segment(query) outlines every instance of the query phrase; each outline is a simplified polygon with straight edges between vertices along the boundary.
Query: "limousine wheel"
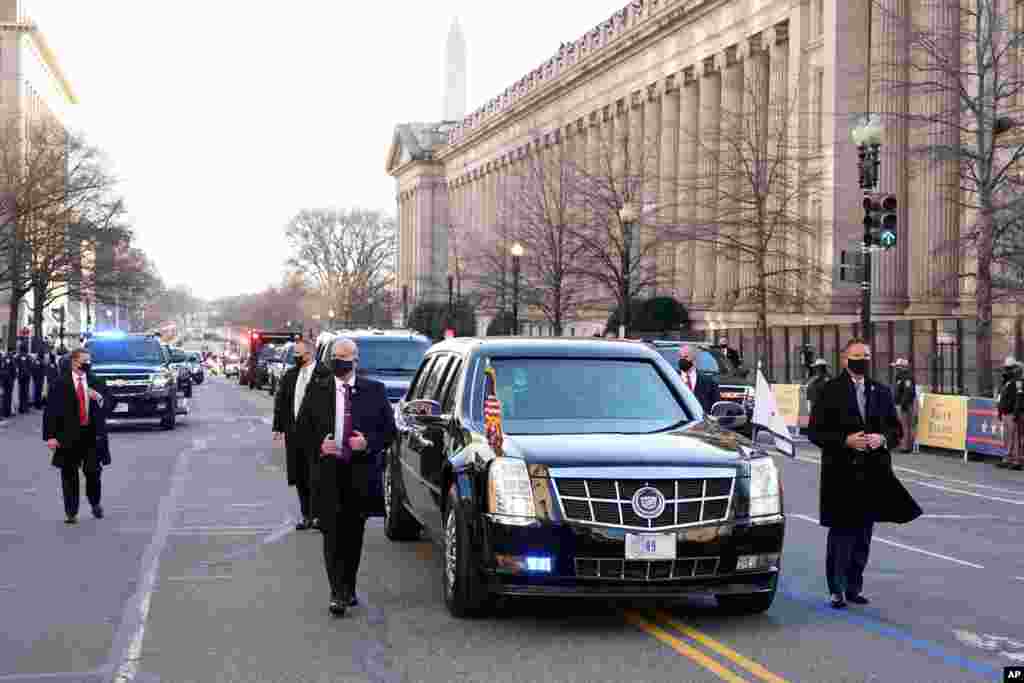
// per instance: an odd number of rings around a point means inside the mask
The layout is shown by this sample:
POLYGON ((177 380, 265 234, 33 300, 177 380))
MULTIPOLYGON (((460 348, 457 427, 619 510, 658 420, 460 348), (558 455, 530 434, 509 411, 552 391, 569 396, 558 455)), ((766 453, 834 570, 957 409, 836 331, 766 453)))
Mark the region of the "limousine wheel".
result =
POLYGON ((727 613, 733 615, 751 615, 761 613, 769 609, 774 600, 776 593, 774 589, 770 592, 741 595, 720 595, 715 597, 720 608, 727 613))
POLYGON ((443 557, 444 565, 443 578, 445 603, 450 613, 455 617, 464 618, 479 616, 486 611, 488 597, 485 585, 474 561, 465 514, 458 503, 454 485, 449 490, 443 535, 443 557))
POLYGON ((418 523, 411 516, 403 505, 399 485, 392 476, 392 457, 387 454, 383 480, 385 516, 385 529, 387 538, 393 541, 401 541, 414 540, 419 537, 420 528, 418 523))

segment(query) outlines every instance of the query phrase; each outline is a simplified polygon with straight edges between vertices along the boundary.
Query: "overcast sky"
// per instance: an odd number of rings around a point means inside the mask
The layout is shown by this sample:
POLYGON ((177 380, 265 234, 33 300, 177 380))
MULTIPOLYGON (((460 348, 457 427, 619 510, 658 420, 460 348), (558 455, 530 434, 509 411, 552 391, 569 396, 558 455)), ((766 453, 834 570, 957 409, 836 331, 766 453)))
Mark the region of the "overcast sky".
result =
POLYGON ((395 123, 441 118, 444 44, 452 18, 458 16, 467 41, 469 110, 475 108, 555 53, 560 43, 574 40, 626 4, 626 0, 478 2, 288 0, 274 3, 237 0, 91 0, 25 0, 52 45, 80 99, 71 123, 110 154, 136 228, 138 243, 151 255, 168 284, 188 284, 196 295, 207 298, 257 291, 280 281, 287 252, 282 228, 299 209, 325 206, 373 208, 395 213, 394 184, 383 168, 395 123))

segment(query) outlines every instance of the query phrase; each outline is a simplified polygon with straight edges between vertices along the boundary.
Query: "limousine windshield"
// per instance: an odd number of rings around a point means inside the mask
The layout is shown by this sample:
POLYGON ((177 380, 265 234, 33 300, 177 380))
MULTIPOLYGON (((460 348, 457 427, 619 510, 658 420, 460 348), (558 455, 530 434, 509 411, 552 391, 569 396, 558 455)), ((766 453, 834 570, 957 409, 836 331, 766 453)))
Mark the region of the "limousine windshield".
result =
POLYGON ((493 358, 491 363, 496 372, 498 397, 502 403, 503 429, 509 435, 619 433, 636 434, 663 431, 694 419, 653 364, 643 360, 512 358, 493 358))

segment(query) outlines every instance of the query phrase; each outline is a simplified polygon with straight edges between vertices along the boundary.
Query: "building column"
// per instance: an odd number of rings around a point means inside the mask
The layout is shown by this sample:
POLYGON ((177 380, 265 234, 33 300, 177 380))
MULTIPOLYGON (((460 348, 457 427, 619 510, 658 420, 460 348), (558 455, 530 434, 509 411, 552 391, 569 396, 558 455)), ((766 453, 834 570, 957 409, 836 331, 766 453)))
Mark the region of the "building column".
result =
MULTIPOLYGON (((774 186, 781 190, 782 199, 776 191, 773 206, 785 216, 795 219, 811 209, 793 198, 790 184, 796 181, 792 156, 799 156, 801 147, 794 128, 797 124, 790 106, 789 46, 784 25, 765 31, 761 45, 767 64, 768 74, 765 105, 768 142, 768 157, 770 165, 775 163, 779 177, 774 186), (798 147, 796 153, 791 145, 798 147)), ((809 293, 819 284, 808 265, 814 261, 809 250, 812 236, 807 230, 808 222, 804 221, 804 233, 789 231, 776 238, 776 248, 783 256, 776 265, 782 268, 799 266, 807 276, 789 275, 778 278, 776 286, 795 299, 812 298, 809 293)))
POLYGON ((696 259, 697 271, 695 283, 698 288, 695 297, 695 304, 700 307, 711 307, 714 303, 717 269, 717 254, 714 245, 704 240, 716 234, 719 169, 719 158, 722 106, 722 80, 720 64, 714 57, 703 61, 703 74, 700 82, 699 157, 699 191, 698 205, 699 225, 697 229, 705 238, 698 242, 696 259))
POLYGON ((692 237, 696 229, 700 231, 698 211, 698 176, 700 156, 699 129, 701 114, 700 101, 701 91, 694 67, 688 67, 681 73, 679 135, 679 200, 680 209, 676 217, 684 240, 677 250, 683 262, 681 291, 683 295, 682 302, 691 303, 699 294, 697 276, 697 256, 700 246, 692 237))
POLYGON ((642 129, 639 133, 641 141, 637 172, 637 180, 640 190, 640 203, 638 207, 643 213, 633 242, 644 256, 640 263, 645 278, 650 284, 644 295, 655 296, 667 289, 663 271, 659 266, 659 247, 658 213, 660 184, 658 180, 660 169, 662 107, 661 84, 652 84, 640 92, 643 103, 643 116, 642 129))
MULTIPOLYGON (((722 87, 722 136, 720 140, 720 179, 731 198, 720 199, 718 216, 735 222, 741 203, 736 198, 744 192, 742 145, 736 142, 746 135, 743 130, 745 113, 746 87, 744 63, 738 50, 732 47, 723 55, 726 63, 722 87)), ((723 240, 718 247, 716 301, 719 308, 732 308, 736 304, 739 291, 739 261, 742 252, 730 246, 731 241, 744 239, 750 231, 748 226, 734 225, 718 226, 723 240)))
POLYGON ((677 218, 679 211, 678 173, 679 167, 679 130, 680 96, 676 75, 669 75, 662 84, 659 186, 658 202, 659 208, 656 218, 656 223, 662 236, 658 247, 659 275, 659 290, 666 291, 672 297, 679 299, 680 264, 677 258, 679 239, 677 218))

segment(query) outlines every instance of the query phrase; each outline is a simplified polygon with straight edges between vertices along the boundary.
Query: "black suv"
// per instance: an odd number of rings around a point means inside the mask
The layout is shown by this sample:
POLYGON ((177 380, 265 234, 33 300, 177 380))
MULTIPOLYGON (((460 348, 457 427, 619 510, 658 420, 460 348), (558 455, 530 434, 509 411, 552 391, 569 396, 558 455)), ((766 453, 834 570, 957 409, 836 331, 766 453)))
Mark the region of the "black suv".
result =
POLYGON ((101 334, 89 338, 85 345, 91 356, 93 374, 105 381, 113 400, 108 416, 112 419, 123 418, 158 418, 165 429, 175 428, 177 414, 186 412, 180 404, 178 389, 178 370, 172 367, 172 359, 158 339, 152 335, 113 333, 101 334))
MULTIPOLYGON (((702 410, 673 367, 646 344, 602 340, 488 338, 447 340, 431 347, 396 415, 399 435, 385 460, 384 485, 386 535, 393 540, 414 539, 423 527, 443 545, 443 593, 448 609, 458 617, 484 610, 492 596, 573 596, 607 598, 676 598, 689 594, 713 595, 724 609, 742 613, 760 612, 772 605, 778 581, 785 523, 778 469, 767 453, 714 418, 696 419, 702 410), (485 428, 486 368, 493 368, 503 423, 504 441, 489 440, 485 428)), ((737 427, 746 420, 741 414, 728 422, 737 427)))
POLYGON ((388 400, 395 404, 404 397, 415 374, 419 368, 424 355, 431 346, 430 339, 415 332, 403 330, 357 330, 322 334, 317 340, 316 358, 323 368, 329 368, 331 363, 332 343, 339 336, 350 338, 355 342, 359 350, 357 372, 385 384, 388 400))

